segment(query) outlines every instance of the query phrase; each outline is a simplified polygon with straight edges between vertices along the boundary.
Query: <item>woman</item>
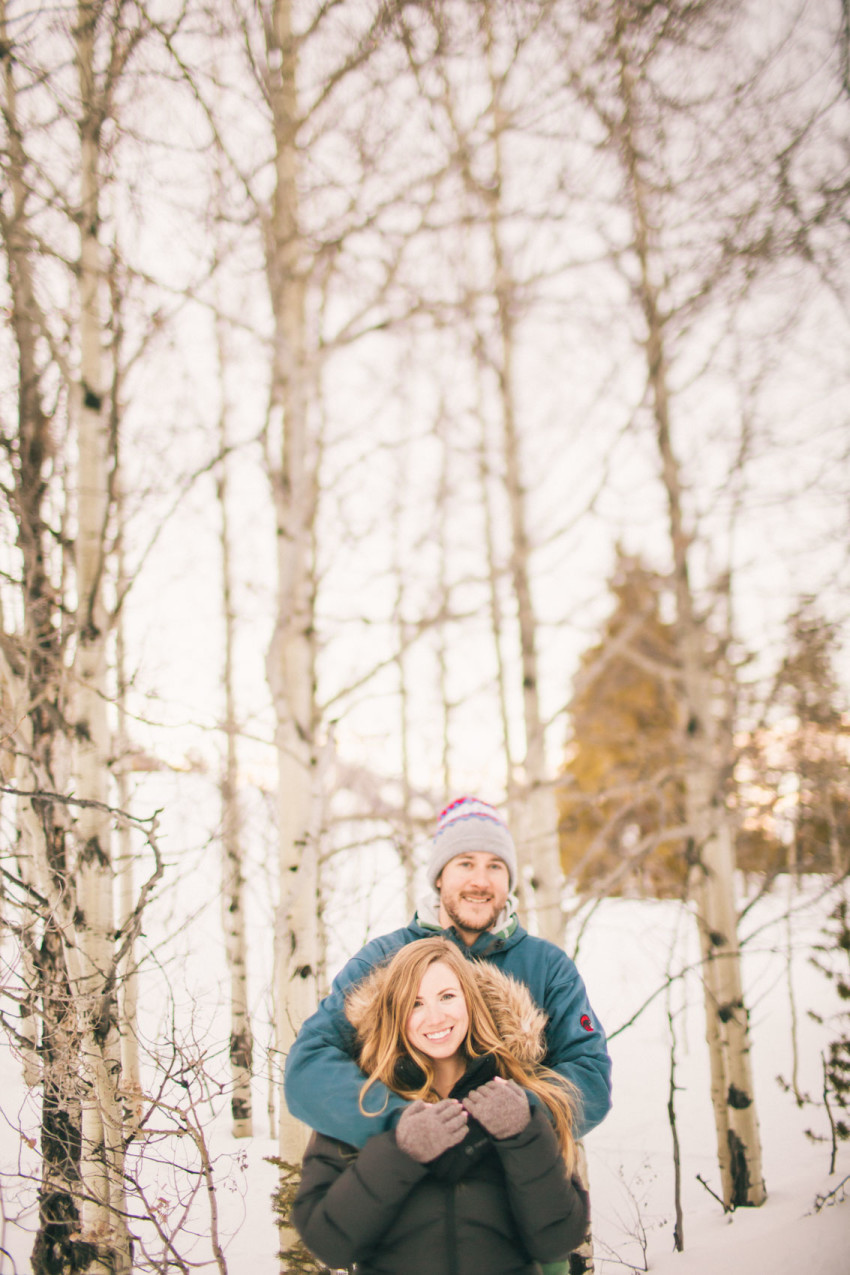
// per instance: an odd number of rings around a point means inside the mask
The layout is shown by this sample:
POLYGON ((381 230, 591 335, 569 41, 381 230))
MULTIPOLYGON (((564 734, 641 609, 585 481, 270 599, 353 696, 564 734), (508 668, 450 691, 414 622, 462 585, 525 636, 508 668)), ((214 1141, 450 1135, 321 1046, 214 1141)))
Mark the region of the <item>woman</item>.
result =
POLYGON ((360 1096, 361 1109, 369 1115, 369 1091, 378 1080, 410 1101, 394 1131, 375 1135, 361 1151, 315 1132, 310 1141, 291 1218, 307 1246, 331 1268, 356 1266, 358 1275, 532 1275, 538 1264, 560 1261, 583 1239, 587 1221, 587 1196, 570 1175, 573 1158, 571 1128, 573 1092, 561 1077, 541 1066, 544 1019, 524 987, 488 965, 469 962, 451 942, 436 937, 408 944, 349 994, 345 1010, 357 1033, 360 1065, 367 1077, 360 1096))

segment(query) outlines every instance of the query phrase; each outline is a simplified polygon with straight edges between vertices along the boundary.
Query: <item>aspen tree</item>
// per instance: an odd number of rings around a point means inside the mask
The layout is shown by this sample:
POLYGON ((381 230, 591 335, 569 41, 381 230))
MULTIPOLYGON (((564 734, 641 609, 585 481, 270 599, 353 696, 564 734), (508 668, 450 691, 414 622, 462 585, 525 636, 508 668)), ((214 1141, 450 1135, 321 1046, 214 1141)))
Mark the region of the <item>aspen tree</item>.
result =
MULTIPOLYGON (((276 974, 279 1054, 284 1059, 299 1027, 316 1005, 318 856, 310 837, 315 737, 315 695, 312 551, 317 479, 312 471, 308 413, 310 395, 305 306, 306 267, 300 235, 297 137, 299 118, 297 79, 298 49, 289 0, 275 0, 263 9, 268 97, 274 138, 274 188, 266 233, 266 273, 274 323, 267 461, 275 513, 277 545, 277 599, 274 631, 267 657, 267 674, 275 712, 275 744, 278 762, 278 807, 280 903, 276 925, 276 974), (272 452, 272 438, 280 438, 278 453, 272 452)), ((303 1129, 282 1110, 279 1153, 285 1162, 296 1163, 303 1151, 303 1129)))
POLYGON ((20 633, 3 635, 18 696, 11 736, 15 743, 21 882, 28 890, 21 939, 36 959, 27 973, 30 995, 39 1005, 42 1178, 33 1268, 41 1271, 130 1270, 130 1249, 124 1202, 124 1141, 118 1008, 119 955, 114 914, 109 769, 112 758, 107 647, 112 631, 106 604, 111 499, 109 434, 116 426, 104 360, 102 207, 103 170, 117 88, 145 27, 125 22, 124 6, 80 4, 55 17, 41 44, 28 24, 0 9, 4 70, 4 172, 10 180, 2 201, 2 237, 10 284, 11 314, 20 385, 13 504, 23 571, 20 633), (76 315, 45 305, 64 265, 76 315), (16 77, 27 77, 29 111, 18 114, 16 77), (50 169, 50 195, 42 200, 44 169, 50 169), (17 38, 28 40, 26 57, 17 57, 17 38), (56 148, 45 165, 45 146, 56 148))
MULTIPOLYGON (((504 147, 504 134, 514 123, 504 102, 509 76, 545 11, 545 6, 529 6, 527 13, 503 6, 480 2, 460 14, 461 40, 467 56, 476 43, 486 98, 481 117, 485 135, 484 143, 466 130, 451 74, 439 52, 434 59, 442 88, 434 106, 443 111, 451 132, 452 161, 463 184, 466 210, 476 230, 464 232, 484 245, 487 265, 482 273, 466 284, 483 303, 473 320, 487 324, 490 331, 477 342, 474 356, 492 384, 493 410, 501 436, 500 456, 509 527, 508 575, 516 616, 522 713, 525 743, 521 764, 522 782, 513 783, 511 821, 531 870, 534 910, 540 935, 559 944, 563 943, 564 915, 561 900, 563 877, 558 857, 554 800, 548 776, 544 722, 540 695, 538 622, 532 591, 532 549, 522 455, 522 427, 517 404, 516 368, 518 344, 517 281, 512 272, 507 242, 509 214, 503 203, 507 175, 504 147), (499 49, 499 34, 506 36, 499 49)), ((450 15, 438 8, 433 13, 438 49, 452 44, 446 39, 450 15)))
POLYGON ((68 790, 70 752, 65 725, 67 713, 66 633, 62 622, 63 588, 52 528, 59 443, 59 422, 52 417, 39 347, 46 325, 36 291, 37 252, 30 223, 33 196, 29 181, 24 128, 18 112, 14 31, 4 0, 0 0, 3 46, 4 196, 0 204, 0 224, 10 292, 10 320, 17 363, 17 432, 10 448, 14 486, 11 498, 21 564, 21 628, 3 634, 4 736, 13 749, 14 765, 3 773, 24 796, 17 797, 17 856, 26 893, 20 926, 26 984, 24 994, 25 1079, 42 1087, 40 1138, 42 1170, 38 1201, 39 1227, 31 1259, 36 1273, 58 1260, 69 1270, 83 1270, 89 1258, 88 1245, 79 1242, 80 1100, 76 1083, 79 1049, 77 1022, 69 984, 65 936, 73 932, 72 856, 66 808, 50 796, 68 790), (31 906, 40 896, 45 904, 34 911, 31 906))
MULTIPOLYGON (((449 530, 449 503, 451 496, 450 432, 447 426, 445 403, 439 402, 434 432, 440 446, 440 465, 436 495, 436 535, 438 547, 437 594, 440 613, 447 617, 451 612, 451 586, 448 567, 451 556, 451 544, 449 530)), ((442 718, 440 767, 442 783, 442 804, 447 804, 452 794, 451 742, 452 706, 449 685, 449 664, 448 641, 445 624, 441 624, 436 635, 437 649, 437 680, 442 718)))
MULTIPOLYGON (((777 7, 778 35, 750 27, 753 12, 721 4, 661 6, 581 5, 562 43, 567 80, 594 118, 593 155, 614 161, 604 174, 617 223, 599 209, 595 226, 623 290, 610 319, 634 344, 633 365, 643 382, 634 415, 654 442, 676 611, 672 634, 676 664, 692 889, 703 952, 706 1023, 722 1191, 727 1205, 758 1204, 765 1198, 738 945, 730 791, 734 694, 716 692, 711 624, 715 593, 707 578, 717 570, 715 546, 704 526, 718 526, 717 503, 728 510, 731 498, 720 481, 702 486, 701 460, 713 451, 702 435, 706 423, 730 449, 724 472, 740 509, 739 481, 754 447, 747 422, 720 410, 692 413, 697 395, 709 399, 718 384, 714 357, 727 341, 748 369, 748 396, 760 395, 758 350, 740 319, 759 310, 759 288, 792 255, 834 270, 835 232, 826 233, 847 180, 830 170, 836 152, 828 142, 838 120, 838 89, 819 14, 799 41, 800 10, 777 7), (810 39, 817 86, 811 97, 804 75, 810 39), (812 239, 808 215, 818 219, 819 233, 812 239), (796 49, 805 51, 788 78, 796 49)), ((734 549, 725 564, 723 641, 733 636, 729 608, 734 549)), ((784 295, 777 327, 786 342, 795 301, 784 295)), ((772 421, 763 445, 771 444, 776 398, 763 408, 772 421)))
POLYGON ((235 1138, 250 1137, 253 1132, 251 1083, 252 1075, 253 1041, 248 996, 244 865, 238 783, 237 720, 234 681, 234 660, 236 619, 233 595, 232 536, 228 501, 229 487, 229 465, 228 402, 226 388, 226 344, 222 320, 216 316, 216 335, 221 385, 221 398, 218 427, 219 459, 216 488, 220 517, 220 545, 224 652, 223 669, 225 757, 221 776, 222 922, 230 979, 230 1052, 232 1133, 235 1138))
POLYGON ((506 75, 497 68, 492 6, 484 4, 482 11, 488 90, 487 110, 492 156, 490 175, 484 191, 492 273, 492 294, 496 303, 496 346, 495 363, 503 438, 504 478, 508 502, 511 536, 509 571, 516 608, 520 650, 525 751, 522 765, 524 786, 521 803, 515 804, 513 817, 519 823, 519 836, 531 863, 535 913, 540 935, 560 945, 563 941, 564 917, 561 899, 563 880, 556 843, 554 802, 548 778, 543 712, 541 708, 538 648, 538 623, 533 599, 531 567, 532 547, 528 524, 527 495, 522 473, 521 428, 518 418, 515 380, 516 352, 516 285, 511 275, 505 240, 505 215, 500 203, 505 184, 503 131, 508 122, 501 99, 506 75))
MULTIPOLYGON (((320 147, 334 93, 365 66, 380 43, 388 11, 379 8, 359 31, 337 26, 335 6, 306 17, 291 0, 267 0, 250 13, 234 5, 248 63, 257 80, 267 117, 269 193, 240 169, 241 156, 228 155, 263 232, 264 280, 271 316, 268 407, 263 432, 264 457, 275 520, 276 554, 275 623, 265 662, 274 715, 274 739, 278 765, 279 902, 275 934, 277 1049, 282 1063, 301 1024, 316 1006, 319 959, 319 848, 315 839, 324 821, 321 775, 320 712, 316 697, 316 535, 321 447, 320 366, 336 338, 330 335, 323 350, 319 343, 317 256, 323 228, 316 224, 316 202, 306 212, 302 201, 307 134, 320 147), (313 78, 302 103, 300 81, 303 52, 326 37, 326 26, 331 27, 320 53, 329 69, 313 78)), ((283 1110, 280 1117, 281 1160, 294 1164, 303 1153, 304 1129, 283 1110)), ((324 265, 330 272, 349 228, 335 224, 333 242, 324 265)), ((372 301, 371 291, 349 322, 353 326, 372 301)), ((360 87, 368 93, 368 76, 360 87)))
MULTIPOLYGON (((484 548, 487 571, 490 628, 496 661, 496 682, 500 729, 505 762, 506 788, 509 809, 514 810, 516 806, 515 788, 516 780, 513 760, 508 701, 508 672, 504 656, 505 624, 499 585, 499 571, 496 548, 492 489, 491 448, 488 436, 487 417, 483 405, 480 384, 480 368, 476 360, 476 380, 480 436, 478 452, 478 475, 482 507, 484 548)), ((519 882, 519 889, 523 890, 524 882, 519 882)))
POLYGON ((627 23, 616 18, 612 45, 617 62, 621 119, 615 127, 638 272, 635 293, 644 318, 647 386, 667 507, 676 609, 675 641, 681 674, 683 733, 687 755, 685 806, 693 841, 692 881, 702 950, 706 1028, 711 1068, 711 1090, 724 1201, 729 1205, 760 1205, 765 1199, 760 1140, 749 1053, 749 1030, 742 986, 733 875, 734 847, 722 793, 729 741, 724 739, 713 706, 704 628, 694 599, 689 560, 691 538, 685 523, 681 466, 673 443, 667 339, 653 250, 653 223, 649 205, 649 189, 642 170, 643 143, 636 100, 636 69, 630 63, 627 23))
MULTIPOLYGON (((486 136, 483 145, 465 131, 451 76, 445 64, 435 57, 442 91, 435 104, 446 114, 451 133, 453 162, 463 182, 463 239, 483 241, 487 266, 481 277, 468 279, 469 295, 482 300, 481 313, 465 313, 466 322, 486 324, 490 331, 473 339, 474 371, 482 433, 479 451, 479 472, 483 499, 485 543, 490 594, 490 616, 497 666, 497 685, 503 733, 511 823, 530 874, 530 891, 521 888, 542 936, 561 946, 564 940, 563 875, 558 852, 554 798, 548 774, 539 671, 538 622, 532 594, 532 543, 522 462, 522 425, 517 403, 518 283, 512 272, 507 245, 509 214, 503 203, 507 180, 504 135, 515 124, 505 103, 508 80, 527 38, 535 34, 546 7, 530 6, 524 13, 484 2, 471 7, 460 16, 471 21, 480 54, 485 95, 482 116, 486 136), (508 514, 509 544, 507 571, 516 617, 525 746, 518 775, 512 763, 506 701, 507 683, 502 654, 503 626, 488 480, 487 398, 484 382, 492 382, 493 414, 501 438, 497 450, 508 514), (499 20, 504 19, 509 32, 499 50, 499 20), (519 33, 511 27, 514 18, 529 28, 519 33)), ((592 1237, 589 1233, 571 1260, 575 1272, 594 1270, 592 1237)), ((577 1170, 585 1186, 589 1183, 584 1147, 579 1144, 577 1170)), ((440 25, 446 15, 434 12, 438 49, 445 43, 440 25)))
POLYGON ((396 587, 394 611, 397 634, 397 648, 395 658, 398 674, 399 732, 401 771, 401 805, 397 844, 404 875, 405 915, 412 917, 416 909, 415 886, 416 867, 414 855, 411 810, 412 791, 410 749, 411 716, 407 654, 409 642, 409 627, 406 617, 405 563, 401 546, 401 529, 403 525, 401 494, 408 490, 406 454, 402 453, 392 519, 393 533, 393 569, 396 580, 396 587))
MULTIPOLYGON (((117 851, 115 860, 117 883, 117 902, 121 934, 127 935, 125 952, 119 963, 119 1010, 121 1041, 121 1095, 129 1127, 137 1127, 141 1117, 142 1093, 138 1031, 138 1006, 139 984, 134 941, 128 933, 136 906, 133 840, 129 823, 123 820, 116 829, 117 851)), ((118 763, 113 767, 118 807, 123 811, 130 810, 130 788, 129 779, 131 760, 127 706, 127 659, 124 614, 120 609, 115 624, 116 717, 115 752, 118 763)), ((113 452, 116 475, 116 580, 119 597, 124 597, 127 587, 123 532, 124 504, 117 430, 114 430, 113 452)), ((114 405, 118 397, 115 392, 112 397, 114 405)))
MULTIPOLYGON (((37 253, 28 218, 32 197, 26 175, 28 161, 19 116, 13 34, 4 0, 0 0, 2 42, 5 197, 0 202, 0 226, 10 290, 10 320, 17 359, 17 438, 10 448, 14 488, 11 500, 22 567, 22 627, 17 643, 7 634, 0 653, 3 687, 2 699, 11 753, 4 752, 1 774, 19 791, 60 792, 68 776, 68 748, 61 717, 65 688, 60 589, 57 583, 50 528, 51 486, 57 443, 37 350, 43 323, 35 287, 37 253)), ((67 981, 59 929, 61 912, 48 915, 40 940, 36 923, 22 928, 26 988, 21 1025, 27 1083, 43 1079, 45 1088, 43 1132, 46 1172, 42 1198, 43 1216, 75 1222, 76 1206, 67 1192, 76 1172, 62 1129, 72 1135, 79 1109, 64 1078, 73 1062, 74 1036, 68 1025, 67 981), (44 1044, 41 1063, 36 1052, 39 1016, 44 1044)), ((51 864, 59 880, 63 880, 67 859, 67 820, 61 808, 50 802, 17 797, 18 859, 22 881, 35 888, 41 868, 51 864)))
MULTIPOLYGON (((111 737, 106 708, 108 699, 107 658, 109 623, 104 597, 107 570, 108 482, 108 415, 102 351, 101 297, 103 274, 100 240, 100 135, 109 101, 98 86, 95 59, 101 12, 98 6, 80 3, 75 38, 80 97, 80 256, 79 260, 80 382, 76 405, 78 446, 77 543, 78 646, 75 658, 74 771, 78 795, 90 804, 81 809, 76 826, 78 910, 75 945, 69 953, 72 993, 78 1017, 82 1090, 81 1161, 83 1235, 93 1241, 99 1254, 89 1269, 120 1272, 130 1269, 130 1249, 125 1217, 123 1165, 123 1115, 120 1100, 120 1040, 115 993, 114 946, 115 927, 110 817, 105 812, 108 802, 108 766, 111 754, 111 737)), ((117 42, 112 49, 118 60, 127 54, 117 42)))

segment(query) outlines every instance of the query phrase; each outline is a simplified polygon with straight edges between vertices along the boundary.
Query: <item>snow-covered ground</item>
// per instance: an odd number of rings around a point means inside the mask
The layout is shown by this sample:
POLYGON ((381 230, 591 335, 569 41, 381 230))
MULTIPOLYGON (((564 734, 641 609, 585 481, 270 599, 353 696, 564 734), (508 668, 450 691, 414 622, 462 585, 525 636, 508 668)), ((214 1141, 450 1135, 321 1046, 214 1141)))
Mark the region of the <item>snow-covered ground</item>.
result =
MULTIPOLYGON (((807 1138, 806 1129, 826 1138, 829 1124, 823 1106, 799 1106, 778 1079, 791 1080, 793 1060, 786 929, 787 896, 766 899, 744 921, 746 994, 752 1022, 752 1061, 768 1199, 764 1206, 726 1215, 709 1190, 720 1193, 709 1090, 701 992, 695 973, 658 996, 630 1029, 616 1031, 655 989, 663 986, 668 966, 677 969, 697 959, 695 935, 669 903, 611 901, 598 913, 577 957, 596 1008, 613 1038, 610 1045, 614 1066, 614 1107, 606 1121, 587 1138, 598 1268, 605 1275, 631 1268, 675 1275, 849 1275, 850 1266, 850 1184, 838 1190, 834 1203, 816 1209, 817 1198, 828 1196, 850 1172, 850 1145, 845 1144, 834 1174, 829 1174, 830 1144, 807 1138), (675 1028, 675 1114, 681 1154, 684 1252, 674 1252, 674 1190, 673 1145, 667 1110, 670 1087, 671 1036, 668 1009, 675 1028)), ((810 1010, 825 1016, 837 1007, 828 982, 808 961, 812 943, 820 940, 820 908, 804 906, 799 898, 791 930, 795 951, 791 975, 798 1026, 798 1089, 819 1101, 822 1089, 821 1051, 829 1034, 810 1017, 810 1010)))
MULTIPOLYGON (((799 1106, 777 1077, 791 1082, 793 1063, 786 914, 789 897, 783 892, 755 906, 742 927, 746 942, 745 981, 753 1031, 753 1064, 768 1196, 765 1206, 725 1215, 711 1192, 719 1192, 700 989, 693 971, 653 998, 632 1025, 619 1030, 664 983, 667 973, 697 960, 691 921, 672 903, 611 900, 598 909, 581 942, 578 959, 596 1011, 611 1035, 616 1101, 611 1115, 586 1141, 591 1176, 597 1268, 601 1275, 646 1270, 668 1275, 850 1275, 850 1180, 850 1144, 841 1148, 835 1173, 829 1174, 830 1143, 810 1140, 805 1130, 825 1138, 829 1127, 821 1099, 821 1051, 830 1034, 809 1015, 833 1013, 838 1006, 828 981, 809 963, 810 946, 819 939, 823 906, 798 896, 790 933, 794 954, 790 977, 796 1007, 798 1050, 797 1087, 818 1103, 799 1106), (675 1035, 675 1111, 681 1151, 685 1251, 673 1251, 674 1181, 671 1132, 667 1113, 671 1060, 671 1021, 675 1035)), ((228 1135, 224 1100, 211 1101, 204 1119, 219 1177, 217 1195, 228 1275, 277 1275, 276 1236, 269 1202, 277 1171, 263 1158, 276 1153, 273 1139, 265 1135, 237 1144, 228 1135)), ((0 1154, 3 1213, 0 1262, 2 1274, 27 1271, 33 1220, 31 1208, 23 1213, 14 1174, 33 1155, 16 1131, 23 1095, 16 1065, 7 1048, 0 1051, 0 1154)), ((205 1213, 198 1212, 195 1270, 213 1272, 205 1213)), ((264 1111, 265 1094, 257 1093, 257 1111, 264 1111)), ((167 1173, 160 1194, 168 1196, 167 1173)))

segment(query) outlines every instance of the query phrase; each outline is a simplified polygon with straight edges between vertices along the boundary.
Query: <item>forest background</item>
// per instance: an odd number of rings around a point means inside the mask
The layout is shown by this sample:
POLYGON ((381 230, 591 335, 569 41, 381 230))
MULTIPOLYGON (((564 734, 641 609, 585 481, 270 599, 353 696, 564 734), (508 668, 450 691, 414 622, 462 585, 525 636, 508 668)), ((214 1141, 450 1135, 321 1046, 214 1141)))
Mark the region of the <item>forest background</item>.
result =
MULTIPOLYGON (((304 1135, 280 1107, 280 1069, 293 1033, 337 968, 365 937, 413 914, 433 817, 445 801, 467 790, 503 805, 524 857, 519 904, 528 926, 582 958, 611 899, 662 900, 693 931, 696 953, 674 945, 658 993, 695 975, 703 1003, 720 1200, 729 1210, 765 1199, 739 927, 779 893, 789 919, 815 896, 824 927, 785 930, 821 967, 822 1112, 835 1168, 847 1097, 848 775, 848 150, 850 13, 840 0, 670 3, 567 0, 364 0, 39 4, 1 0, 3 309, 0 331, 0 727, 3 1019, 28 1099, 3 1106, 21 1158, 3 1170, 3 1215, 31 1228, 35 1272, 189 1269, 183 1245, 191 1200, 215 1200, 216 1165, 205 1135, 211 1112, 229 1111, 234 1139, 254 1136, 259 1081, 284 1163, 297 1163, 304 1135)), ((212 1215, 209 1260, 227 1269, 212 1215)), ((793 1073, 786 1084, 801 1109, 811 1100, 793 1073)))

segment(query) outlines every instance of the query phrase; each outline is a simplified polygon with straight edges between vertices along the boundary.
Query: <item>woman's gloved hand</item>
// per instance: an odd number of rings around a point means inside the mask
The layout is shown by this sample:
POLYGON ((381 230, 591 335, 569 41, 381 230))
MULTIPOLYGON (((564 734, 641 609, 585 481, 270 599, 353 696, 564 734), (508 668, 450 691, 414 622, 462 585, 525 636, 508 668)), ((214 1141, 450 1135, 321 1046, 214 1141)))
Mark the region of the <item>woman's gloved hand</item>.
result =
POLYGON ((493 1138, 502 1139, 516 1135, 524 1129, 530 1120, 531 1112, 526 1093, 516 1082, 497 1077, 469 1094, 463 1099, 463 1106, 484 1128, 493 1138))
POLYGON ((467 1133, 467 1114, 462 1105, 455 1099, 444 1099, 433 1105, 420 1100, 413 1101, 404 1111, 396 1127, 396 1142, 400 1149, 420 1163, 429 1163, 445 1151, 461 1142, 467 1133))

